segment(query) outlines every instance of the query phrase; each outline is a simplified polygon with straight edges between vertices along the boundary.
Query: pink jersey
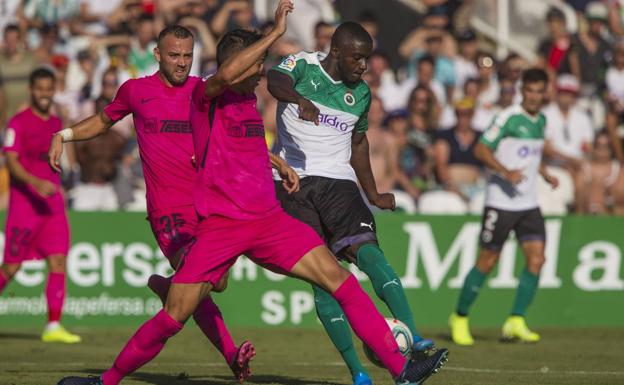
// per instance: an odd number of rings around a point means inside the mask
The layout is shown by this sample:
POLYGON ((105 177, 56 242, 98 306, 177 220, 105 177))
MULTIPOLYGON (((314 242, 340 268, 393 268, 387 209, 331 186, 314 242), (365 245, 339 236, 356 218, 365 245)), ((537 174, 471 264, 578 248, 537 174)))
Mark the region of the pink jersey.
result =
POLYGON ((49 197, 45 198, 38 194, 32 187, 12 178, 10 186, 10 202, 11 208, 16 210, 24 205, 29 205, 38 213, 43 215, 64 212, 64 202, 60 186, 60 176, 51 169, 48 163, 48 150, 52 136, 62 128, 62 122, 57 116, 51 116, 45 120, 34 114, 30 107, 14 116, 8 123, 4 143, 4 152, 17 152, 19 162, 27 172, 41 179, 48 180, 58 187, 56 193, 49 197))
POLYGON ((193 191, 196 173, 191 160, 194 153, 192 131, 189 117, 191 92, 201 78, 191 76, 183 86, 169 87, 161 80, 158 72, 150 76, 126 81, 119 89, 115 98, 103 111, 116 122, 132 112, 146 185, 146 194, 148 211, 193 204, 193 191))
POLYGON ((205 217, 216 215, 236 219, 250 219, 263 217, 281 209, 276 197, 272 178, 271 167, 264 135, 263 122, 256 108, 256 95, 239 95, 230 90, 213 99, 206 98, 204 92, 205 82, 201 81, 195 87, 191 109, 191 117, 198 170, 197 183, 194 196, 196 208, 199 214, 205 217), (212 127, 209 116, 213 114, 212 127))

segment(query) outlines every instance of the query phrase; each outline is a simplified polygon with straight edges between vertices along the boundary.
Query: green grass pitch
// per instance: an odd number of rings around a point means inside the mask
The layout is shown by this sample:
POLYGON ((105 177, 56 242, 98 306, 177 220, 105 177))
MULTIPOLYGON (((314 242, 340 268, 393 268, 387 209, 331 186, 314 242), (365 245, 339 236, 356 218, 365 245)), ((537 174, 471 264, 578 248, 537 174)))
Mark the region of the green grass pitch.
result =
MULTIPOLYGON (((441 372, 431 377, 426 384, 466 385, 549 384, 571 385, 576 384, 606 385, 624 384, 624 328, 599 328, 584 329, 540 328, 543 341, 535 345, 502 343, 498 341, 498 329, 474 329, 477 344, 472 348, 459 348, 451 344, 445 331, 441 329, 424 329, 425 335, 433 336, 439 345, 448 347, 451 351, 450 360, 441 372)), ((52 345, 39 342, 39 329, 5 329, 0 327, 0 385, 55 385, 60 378, 67 375, 99 374, 111 364, 115 356, 134 329, 130 328, 90 329, 72 328, 83 336, 84 342, 77 345, 52 345)), ((273 329, 234 329, 234 336, 239 341, 247 337, 256 344, 257 356, 253 363, 254 376, 246 383, 269 385, 350 385, 350 378, 329 340, 321 330, 271 328, 273 329)), ((222 385, 235 383, 221 357, 209 344, 194 325, 190 325, 169 342, 159 357, 126 379, 123 385, 222 385)), ((393 384, 385 371, 369 365, 375 385, 393 384)))

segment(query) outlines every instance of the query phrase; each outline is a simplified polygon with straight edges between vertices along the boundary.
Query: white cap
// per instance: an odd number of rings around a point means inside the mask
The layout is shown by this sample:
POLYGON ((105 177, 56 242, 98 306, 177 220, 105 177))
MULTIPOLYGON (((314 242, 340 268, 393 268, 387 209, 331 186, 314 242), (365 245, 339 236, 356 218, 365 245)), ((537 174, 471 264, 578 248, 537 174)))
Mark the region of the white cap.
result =
POLYGON ((558 76, 557 81, 557 89, 560 91, 578 93, 580 89, 580 85, 578 79, 574 75, 568 74, 563 74, 558 76))
POLYGON ((608 18, 608 11, 607 7, 603 2, 599 1, 595 1, 588 3, 585 10, 585 14, 588 19, 592 19, 607 20, 608 18))

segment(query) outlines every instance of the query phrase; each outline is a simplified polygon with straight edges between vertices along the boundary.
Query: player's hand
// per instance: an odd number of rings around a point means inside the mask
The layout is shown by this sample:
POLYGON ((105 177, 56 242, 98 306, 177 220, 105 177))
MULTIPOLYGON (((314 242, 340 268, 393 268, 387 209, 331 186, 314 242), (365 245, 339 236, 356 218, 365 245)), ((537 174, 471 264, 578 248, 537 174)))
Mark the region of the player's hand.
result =
POLYGON ((46 180, 40 179, 39 178, 36 182, 32 183, 32 186, 36 191, 39 195, 45 198, 49 197, 55 194, 57 190, 57 187, 51 182, 46 180))
POLYGON ((300 185, 300 179, 298 175, 295 170, 290 167, 286 162, 283 162, 277 170, 282 180, 283 185, 287 192, 291 194, 299 191, 300 185))
POLYGON ((273 31, 279 35, 283 35, 286 31, 287 27, 287 15, 294 10, 294 3, 290 0, 280 0, 277 7, 275 15, 275 25, 273 31))
POLYGON ((394 211, 396 208, 396 204, 394 194, 390 193, 383 193, 377 195, 377 197, 371 200, 370 203, 381 209, 390 210, 394 211))
POLYGON ((543 176, 545 180, 553 189, 557 189, 559 185, 559 180, 556 176, 548 174, 544 175, 543 176))
POLYGON ((524 177, 521 170, 511 170, 502 174, 503 178, 504 178, 513 185, 516 185, 521 182, 524 177))
POLYGON ((306 121, 314 122, 316 126, 320 124, 319 117, 320 111, 311 101, 307 99, 302 97, 298 102, 298 106, 299 118, 306 121))
POLYGON ((48 154, 50 167, 57 173, 61 173, 60 163, 60 159, 63 152, 63 144, 61 135, 53 135, 50 146, 48 154))
POLYGON ((196 156, 194 155, 192 155, 191 160, 190 158, 191 164, 194 167, 192 168, 196 168, 197 164, 196 163, 196 156))

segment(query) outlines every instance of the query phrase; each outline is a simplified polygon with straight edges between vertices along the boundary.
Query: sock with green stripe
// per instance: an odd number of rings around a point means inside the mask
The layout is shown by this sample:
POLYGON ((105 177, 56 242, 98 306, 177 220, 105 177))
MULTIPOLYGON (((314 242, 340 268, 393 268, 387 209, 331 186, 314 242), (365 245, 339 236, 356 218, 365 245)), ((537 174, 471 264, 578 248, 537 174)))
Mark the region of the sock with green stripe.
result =
POLYGON ((467 316, 470 307, 476 299, 485 280, 487 275, 481 271, 475 266, 468 274, 465 279, 459 298, 456 310, 456 313, 461 316, 467 316))
POLYGON ((539 280, 539 276, 530 272, 525 268, 521 274, 511 314, 524 317, 527 309, 535 296, 538 286, 539 280))
POLYGON ((415 326, 413 315, 408 303, 406 296, 399 277, 389 264, 382 250, 375 244, 365 244, 360 246, 357 252, 357 265, 359 269, 366 273, 371 281, 376 294, 380 299, 384 301, 395 318, 403 322, 411 331, 416 341, 422 339, 415 326))
POLYGON ((328 335, 348 367, 352 376, 359 373, 369 374, 362 364, 357 354, 353 341, 351 330, 347 319, 345 316, 341 307, 335 299, 328 293, 314 284, 313 287, 316 309, 318 317, 323 325, 328 335))

